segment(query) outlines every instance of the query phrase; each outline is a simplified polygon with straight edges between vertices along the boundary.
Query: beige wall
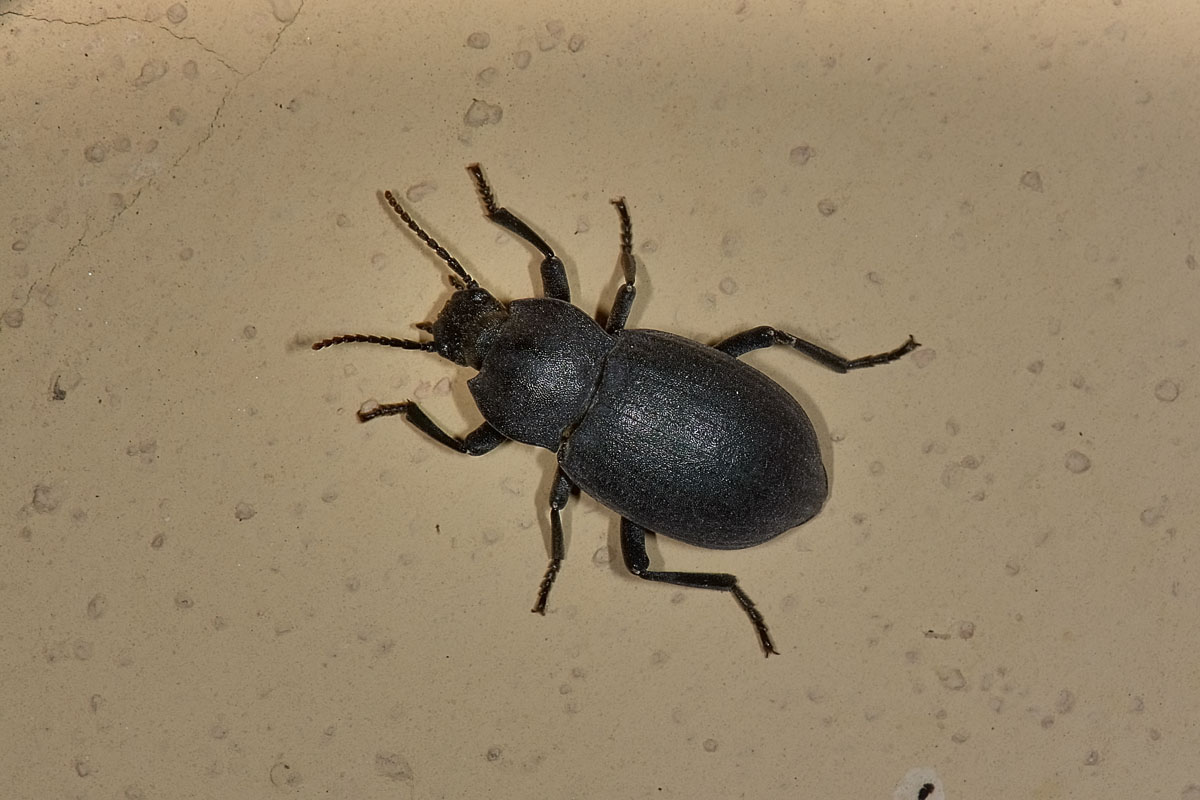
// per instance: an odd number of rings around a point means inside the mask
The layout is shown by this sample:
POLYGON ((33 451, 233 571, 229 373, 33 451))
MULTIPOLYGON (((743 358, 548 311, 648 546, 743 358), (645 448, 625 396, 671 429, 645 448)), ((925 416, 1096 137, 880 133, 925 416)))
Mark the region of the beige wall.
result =
POLYGON ((926 782, 938 798, 1200 797, 1198 407, 1200 13, 1192 3, 692 2, 494 3, 164 2, 0 2, 0 514, 0 797, 916 798, 926 782), (771 323, 852 357, 896 346, 911 332, 925 347, 895 365, 838 376, 780 347, 746 357, 802 400, 825 442, 832 496, 817 519, 757 549, 717 553, 661 539, 649 548, 656 567, 734 572, 762 610, 782 654, 764 661, 748 622, 729 596, 638 581, 623 570, 614 515, 584 496, 567 509, 568 555, 544 619, 528 613, 545 566, 551 453, 511 445, 477 461, 444 450, 398 419, 356 423, 362 402, 414 399, 453 432, 479 424, 462 370, 431 355, 357 345, 313 354, 307 344, 337 332, 413 336, 449 296, 444 267, 392 218, 377 193, 388 187, 481 280, 507 299, 535 293, 536 254, 484 220, 464 165, 484 163, 501 202, 524 216, 564 257, 578 304, 606 309, 618 281, 616 195, 630 203, 641 291, 630 323, 708 340, 771 323))

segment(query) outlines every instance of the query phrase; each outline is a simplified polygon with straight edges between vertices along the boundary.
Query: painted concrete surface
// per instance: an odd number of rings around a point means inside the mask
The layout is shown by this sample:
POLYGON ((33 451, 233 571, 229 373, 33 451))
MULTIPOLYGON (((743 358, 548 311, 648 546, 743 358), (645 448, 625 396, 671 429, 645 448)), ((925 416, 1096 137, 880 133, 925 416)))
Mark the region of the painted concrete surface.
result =
POLYGON ((110 798, 339 797, 352 798, 1200 798, 1199 536, 1200 174, 1200 12, 1189 2, 947 4, 932 2, 497 3, 163 2, 0 2, 0 442, 5 460, 0 495, 0 796, 110 798), (341 332, 417 338, 451 293, 445 265, 397 220, 380 196, 388 188, 473 275, 505 300, 538 293, 538 253, 485 219, 465 166, 482 162, 500 202, 528 221, 563 258, 577 304, 605 313, 620 282, 618 196, 630 205, 639 289, 630 324, 710 341, 769 324, 851 357, 892 349, 912 333, 924 346, 895 364, 838 375, 783 347, 744 357, 801 400, 822 439, 832 493, 816 519, 760 547, 719 553, 660 538, 649 546, 655 568, 733 572, 761 610, 781 654, 764 660, 750 623, 729 595, 639 581, 624 570, 615 515, 584 495, 566 507, 567 557, 542 618, 529 612, 546 567, 553 454, 510 444, 476 460, 448 451, 399 418, 357 423, 363 403, 415 400, 444 428, 461 434, 480 424, 462 369, 430 354, 351 344, 313 353, 310 343, 341 332))

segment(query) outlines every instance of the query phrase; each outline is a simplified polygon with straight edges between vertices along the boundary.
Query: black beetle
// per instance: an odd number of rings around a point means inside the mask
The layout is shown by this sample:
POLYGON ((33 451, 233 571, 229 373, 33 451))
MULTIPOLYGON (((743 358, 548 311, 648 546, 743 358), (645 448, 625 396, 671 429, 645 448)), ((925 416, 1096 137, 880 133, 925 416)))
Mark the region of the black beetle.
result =
POLYGON ((415 326, 433 336, 427 341, 358 334, 338 335, 313 344, 313 350, 354 341, 431 352, 479 372, 467 383, 485 422, 462 438, 443 431, 413 401, 369 405, 357 413, 361 421, 400 413, 429 437, 454 450, 479 456, 510 439, 555 451, 558 464, 550 493, 551 557, 532 611, 544 614, 548 596, 565 554, 560 514, 575 487, 621 515, 620 538, 625 566, 637 577, 676 585, 729 591, 752 621, 765 654, 777 653, 762 616, 732 574, 651 571, 644 541, 650 531, 708 549, 740 549, 765 542, 817 515, 828 494, 827 478, 813 426, 798 401, 767 376, 737 359, 745 353, 777 344, 788 345, 837 373, 892 362, 920 345, 912 337, 893 351, 850 360, 787 333, 765 326, 755 327, 709 346, 666 332, 624 328, 636 292, 631 220, 623 197, 613 201, 622 223, 619 262, 624 278, 603 327, 572 303, 563 263, 546 242, 518 217, 498 205, 478 163, 469 167, 488 218, 540 251, 544 297, 501 302, 477 283, 445 248, 423 231, 389 191, 383 195, 398 217, 451 268, 454 292, 434 322, 415 326))

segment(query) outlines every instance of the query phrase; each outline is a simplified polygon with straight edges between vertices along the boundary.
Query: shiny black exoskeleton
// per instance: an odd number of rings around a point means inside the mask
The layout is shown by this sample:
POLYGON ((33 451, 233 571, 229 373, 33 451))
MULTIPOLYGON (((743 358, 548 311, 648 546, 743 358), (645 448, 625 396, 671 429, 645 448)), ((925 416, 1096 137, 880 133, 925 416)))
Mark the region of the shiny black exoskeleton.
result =
POLYGON ((400 413, 429 437, 461 453, 481 455, 510 439, 555 451, 558 464, 550 495, 551 558, 532 611, 544 613, 548 595, 565 555, 560 513, 576 487, 621 515, 620 538, 625 565, 637 577, 676 585, 729 591, 753 622, 765 655, 776 652, 762 616, 731 574, 651 571, 644 538, 651 532, 709 549, 739 549, 762 543, 814 517, 828 496, 828 483, 813 425, 796 400, 767 376, 737 359, 747 352, 777 344, 790 346, 837 372, 892 362, 919 346, 911 336, 902 346, 882 354, 849 360, 773 327, 755 327, 710 346, 668 333, 624 328, 636 293, 631 221, 623 198, 613 201, 621 220, 620 266, 625 277, 603 327, 572 303, 563 263, 537 232, 496 202, 478 164, 469 167, 488 217, 541 252, 544 297, 502 303, 480 286, 442 246, 424 232, 389 191, 384 199, 409 228, 450 267, 455 291, 434 322, 417 325, 433 338, 423 341, 360 334, 340 335, 313 344, 313 350, 353 341, 431 352, 479 372, 467 383, 485 422, 462 438, 443 432, 413 401, 374 405, 358 412, 361 421, 400 413))

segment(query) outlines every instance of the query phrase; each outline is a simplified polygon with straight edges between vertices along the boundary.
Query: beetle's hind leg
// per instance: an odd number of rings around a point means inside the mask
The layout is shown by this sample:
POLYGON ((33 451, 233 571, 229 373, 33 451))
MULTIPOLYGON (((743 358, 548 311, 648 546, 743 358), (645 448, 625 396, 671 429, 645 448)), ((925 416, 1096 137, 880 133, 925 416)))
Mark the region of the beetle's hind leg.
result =
POLYGON ((541 253, 544 259, 540 269, 545 297, 570 302, 570 290, 563 263, 544 239, 530 228, 528 224, 510 212, 506 208, 497 206, 492 189, 488 183, 479 164, 471 164, 468 169, 475 183, 488 218, 492 221, 531 244, 541 253))
POLYGON ((687 587, 713 589, 730 592, 749 617, 757 632, 764 655, 778 654, 762 615, 751 600, 740 587, 735 575, 722 573, 664 572, 650 570, 645 544, 646 529, 622 517, 620 531, 622 552, 626 567, 634 575, 640 578, 687 587))
POLYGON ((555 473, 549 498, 551 530, 550 561, 539 588, 535 605, 530 611, 544 615, 549 593, 560 569, 565 555, 564 535, 560 512, 567 505, 573 485, 560 466, 555 473))
POLYGON ((852 359, 848 359, 810 342, 768 326, 760 326, 729 337, 712 347, 736 358, 749 352, 775 345, 790 346, 828 368, 843 374, 850 370, 886 364, 896 360, 920 346, 911 335, 904 344, 890 351, 852 359))
POLYGON ((624 198, 620 198, 612 201, 618 212, 621 222, 621 243, 618 261, 622 269, 624 281, 618 290, 609 315, 606 330, 611 334, 624 329, 636 292, 634 284, 636 275, 636 263, 632 253, 632 229, 630 217, 624 198))

